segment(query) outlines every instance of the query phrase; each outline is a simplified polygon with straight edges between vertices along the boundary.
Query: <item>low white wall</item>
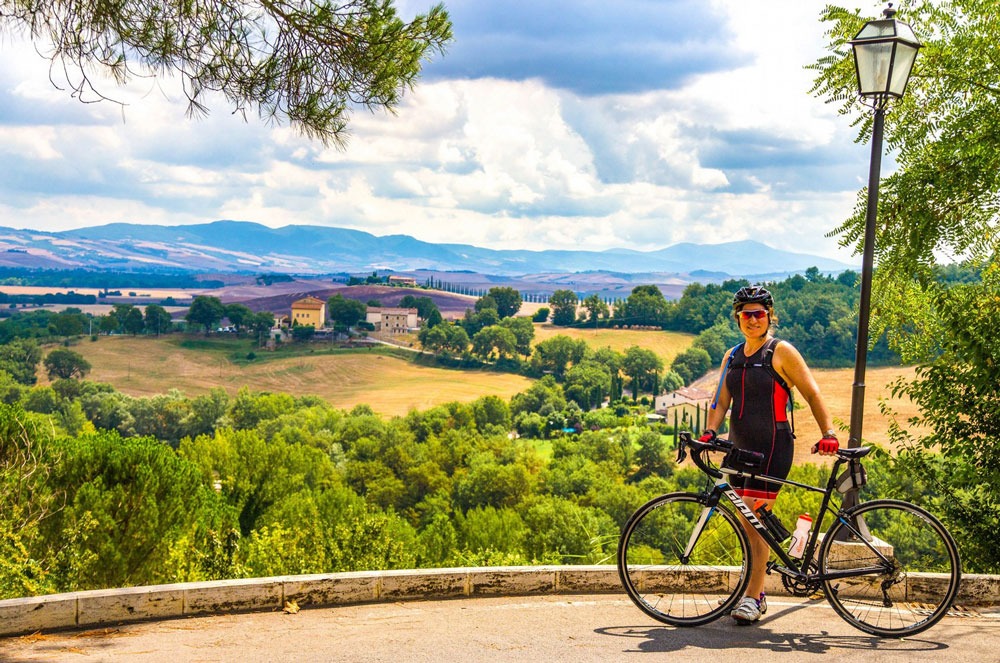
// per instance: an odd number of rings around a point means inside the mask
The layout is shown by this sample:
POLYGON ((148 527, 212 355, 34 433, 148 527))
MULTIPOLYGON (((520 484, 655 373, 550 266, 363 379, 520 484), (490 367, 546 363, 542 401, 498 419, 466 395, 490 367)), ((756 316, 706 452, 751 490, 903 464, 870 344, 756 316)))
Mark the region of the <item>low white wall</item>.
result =
MULTIPOLYGON (((566 593, 623 593, 615 566, 533 566, 529 567, 496 567, 357 572, 215 581, 88 591, 4 600, 0 602, 0 636, 205 614, 281 610, 287 601, 294 601, 301 608, 387 601, 485 596, 566 593)), ((1000 604, 1000 576, 968 575, 963 577, 961 590, 956 601, 958 605, 1000 604)), ((911 600, 919 600, 921 592, 933 592, 940 581, 931 574, 912 574, 908 579, 911 600)), ((765 590, 772 595, 784 594, 779 576, 769 574, 765 590)))

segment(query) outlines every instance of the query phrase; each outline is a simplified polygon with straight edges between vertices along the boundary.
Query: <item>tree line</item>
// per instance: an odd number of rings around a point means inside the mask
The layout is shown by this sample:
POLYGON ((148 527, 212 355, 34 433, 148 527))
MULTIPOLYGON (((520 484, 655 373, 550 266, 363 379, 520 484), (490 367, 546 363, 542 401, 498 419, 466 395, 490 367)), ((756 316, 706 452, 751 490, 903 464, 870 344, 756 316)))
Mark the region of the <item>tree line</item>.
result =
MULTIPOLYGON (((701 487, 705 477, 690 467, 678 468, 672 460, 671 430, 662 425, 637 425, 633 413, 606 408, 586 413, 568 403, 560 385, 549 377, 508 401, 489 395, 467 403, 454 402, 386 420, 364 405, 348 411, 334 409, 319 398, 242 390, 233 397, 218 389, 192 399, 175 392, 148 398, 131 398, 99 383, 69 379, 25 390, 18 399, 0 404, 0 597, 97 588, 230 578, 377 569, 488 565, 611 563, 621 525, 637 506, 657 493, 701 487), (524 422, 579 419, 582 431, 537 437, 524 422), (519 419, 525 435, 509 434, 519 419)), ((868 465, 878 478, 868 485, 881 494, 929 499, 934 495, 892 470, 893 459, 886 457, 868 465)), ((776 511, 787 522, 818 505, 793 490, 776 511)), ((996 550, 988 557, 965 559, 967 570, 997 568, 996 550)), ((820 483, 822 470, 808 465, 794 470, 796 479, 820 483)))
MULTIPOLYGON (((730 315, 733 292, 751 283, 744 279, 733 279, 717 284, 690 283, 677 301, 667 300, 655 285, 636 286, 627 298, 608 304, 595 294, 580 300, 571 290, 558 290, 549 298, 551 323, 555 325, 582 328, 616 328, 649 327, 700 335, 697 345, 708 352, 711 363, 719 363, 726 349, 739 340, 738 330, 730 315)), ((796 346, 811 365, 822 367, 841 367, 853 365, 857 325, 856 308, 859 293, 857 272, 847 270, 834 277, 822 274, 816 267, 782 280, 761 283, 775 296, 777 319, 775 334, 796 346)), ((870 351, 868 360, 876 365, 897 362, 899 356, 889 349, 885 337, 880 337, 870 351)), ((696 356, 687 359, 699 365, 696 356)))

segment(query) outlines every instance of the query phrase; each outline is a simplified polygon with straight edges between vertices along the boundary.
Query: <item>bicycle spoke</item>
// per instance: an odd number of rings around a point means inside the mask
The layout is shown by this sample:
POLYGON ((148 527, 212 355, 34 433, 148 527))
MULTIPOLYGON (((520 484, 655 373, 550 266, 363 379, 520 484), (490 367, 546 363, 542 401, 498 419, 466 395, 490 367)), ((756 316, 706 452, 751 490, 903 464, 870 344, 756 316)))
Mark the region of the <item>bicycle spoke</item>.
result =
POLYGON ((686 564, 681 560, 705 507, 697 496, 680 493, 659 498, 641 508, 626 525, 619 548, 619 573, 630 598, 646 613, 661 621, 677 625, 696 625, 710 621, 725 613, 737 599, 748 579, 744 536, 734 516, 728 512, 717 511, 706 521, 686 564))
POLYGON ((950 535, 938 521, 918 507, 904 502, 881 500, 862 504, 853 514, 864 520, 872 537, 870 541, 859 540, 846 524, 839 522, 827 533, 820 556, 820 569, 825 573, 858 569, 859 576, 825 581, 828 601, 844 619, 861 630, 878 635, 896 637, 918 633, 933 625, 943 617, 957 592, 961 573, 957 549, 950 535))

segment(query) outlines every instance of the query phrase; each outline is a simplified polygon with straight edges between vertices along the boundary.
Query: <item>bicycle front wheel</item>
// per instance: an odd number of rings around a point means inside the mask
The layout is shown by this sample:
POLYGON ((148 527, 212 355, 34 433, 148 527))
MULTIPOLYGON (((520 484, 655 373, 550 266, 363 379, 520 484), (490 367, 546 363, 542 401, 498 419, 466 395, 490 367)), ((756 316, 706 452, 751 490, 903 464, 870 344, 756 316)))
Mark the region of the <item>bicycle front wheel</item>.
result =
POLYGON ((945 616, 959 589, 961 567, 958 549, 951 535, 936 518, 921 508, 905 502, 893 500, 874 500, 853 508, 826 533, 819 557, 821 574, 857 570, 858 576, 824 581, 827 597, 834 610, 849 623, 862 631, 884 637, 904 637, 927 630, 945 616), (852 525, 861 518, 871 536, 866 536, 852 525))
POLYGON ((708 509, 703 496, 687 493, 670 493, 656 498, 639 508, 626 523, 619 544, 617 558, 619 577, 629 597, 646 614, 662 622, 677 626, 695 626, 705 624, 731 611, 742 596, 749 581, 748 539, 735 514, 721 506, 708 509), (692 551, 685 559, 684 552, 690 546, 692 551))

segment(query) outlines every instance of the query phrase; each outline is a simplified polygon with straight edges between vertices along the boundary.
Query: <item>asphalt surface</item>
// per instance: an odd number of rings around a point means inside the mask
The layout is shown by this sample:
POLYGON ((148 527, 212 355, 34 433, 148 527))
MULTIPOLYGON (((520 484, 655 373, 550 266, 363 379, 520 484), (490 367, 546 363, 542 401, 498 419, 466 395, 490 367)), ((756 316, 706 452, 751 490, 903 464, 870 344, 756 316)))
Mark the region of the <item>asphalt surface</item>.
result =
POLYGON ((212 616, 142 623, 97 630, 34 635, 0 640, 0 660, 6 662, 57 661, 154 663, 324 661, 374 662, 459 661, 575 662, 622 661, 718 662, 722 660, 756 663, 776 660, 866 663, 926 661, 931 662, 993 663, 1000 660, 1000 608, 975 610, 948 617, 927 632, 902 640, 879 639, 856 630, 840 619, 824 602, 773 596, 769 611, 757 626, 737 626, 727 617, 704 627, 679 629, 662 625, 646 617, 622 595, 548 596, 404 602, 302 610, 295 614, 278 612, 212 616))

